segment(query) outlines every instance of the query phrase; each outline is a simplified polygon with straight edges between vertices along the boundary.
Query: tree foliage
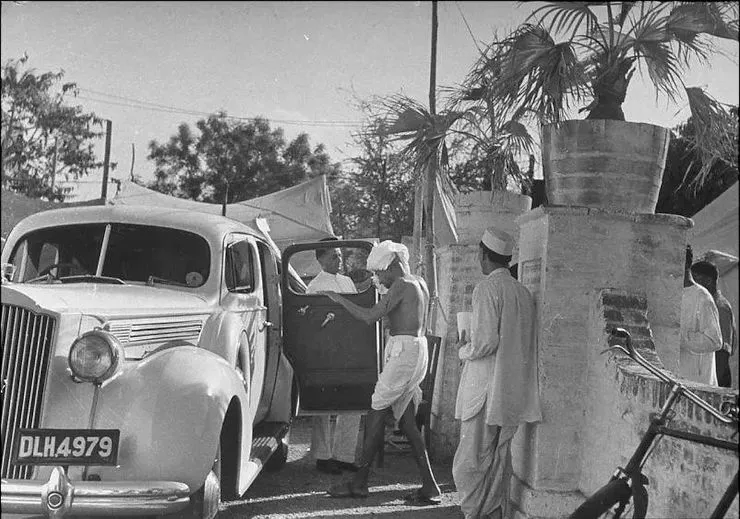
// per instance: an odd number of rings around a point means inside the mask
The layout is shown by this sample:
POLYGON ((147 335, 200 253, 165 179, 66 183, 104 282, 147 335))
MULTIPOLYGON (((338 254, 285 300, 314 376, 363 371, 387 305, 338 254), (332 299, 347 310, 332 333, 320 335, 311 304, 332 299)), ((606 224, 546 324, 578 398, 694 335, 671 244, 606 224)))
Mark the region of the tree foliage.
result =
POLYGON ((64 200, 65 191, 58 186, 54 186, 54 180, 62 175, 76 179, 102 166, 102 162, 97 160, 94 151, 94 142, 103 135, 102 126, 103 121, 91 113, 85 113, 80 106, 68 105, 68 101, 77 95, 76 83, 62 83, 64 71, 39 73, 32 69, 24 69, 29 57, 24 55, 21 59, 7 61, 2 67, 1 92, 2 118, 1 130, 2 152, 2 187, 35 198, 43 197, 52 200, 64 200))
POLYGON ((339 168, 338 164, 332 163, 322 144, 311 149, 308 134, 302 133, 290 142, 286 142, 282 128, 272 129, 268 120, 261 117, 247 122, 231 118, 223 111, 196 122, 195 131, 185 122, 180 125, 177 132, 165 143, 161 144, 155 140, 150 142, 148 159, 155 163, 155 180, 146 187, 174 196, 214 203, 231 203, 264 195, 292 186, 321 174, 335 176, 339 168))
POLYGON ((373 237, 401 241, 402 237, 413 233, 414 182, 414 167, 413 158, 396 150, 381 127, 386 122, 381 118, 370 117, 362 130, 352 136, 361 151, 350 159, 350 167, 330 182, 330 192, 332 200, 332 224, 336 233, 346 238, 362 238, 373 237))

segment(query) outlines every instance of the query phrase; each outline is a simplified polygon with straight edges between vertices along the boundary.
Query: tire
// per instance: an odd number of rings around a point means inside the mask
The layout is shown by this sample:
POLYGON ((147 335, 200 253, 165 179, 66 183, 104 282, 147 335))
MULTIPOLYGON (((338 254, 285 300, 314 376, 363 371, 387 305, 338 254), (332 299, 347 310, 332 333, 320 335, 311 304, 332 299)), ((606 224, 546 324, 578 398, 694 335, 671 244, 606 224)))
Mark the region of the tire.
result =
POLYGON ((606 514, 616 505, 620 503, 626 503, 630 501, 632 497, 632 491, 627 481, 623 479, 617 479, 609 482, 590 497, 570 515, 570 519, 596 519, 602 517, 610 517, 619 518, 622 514, 607 516, 606 514))

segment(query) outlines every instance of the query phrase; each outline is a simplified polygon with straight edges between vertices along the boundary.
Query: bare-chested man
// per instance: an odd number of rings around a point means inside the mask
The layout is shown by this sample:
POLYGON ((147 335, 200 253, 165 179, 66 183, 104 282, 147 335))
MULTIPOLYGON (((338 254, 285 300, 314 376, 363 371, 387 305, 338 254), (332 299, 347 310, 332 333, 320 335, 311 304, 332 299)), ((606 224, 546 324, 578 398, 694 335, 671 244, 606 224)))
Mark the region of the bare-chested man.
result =
POLYGON ((366 418, 366 434, 358 470, 352 479, 331 487, 328 492, 332 497, 367 497, 370 467, 379 449, 383 448, 386 415, 391 411, 409 441, 421 474, 422 487, 406 496, 406 500, 422 504, 438 503, 435 499, 441 493, 432 472, 423 438, 415 423, 416 409, 421 399, 421 390, 419 386, 426 373, 428 362, 428 354, 425 333, 429 293, 424 280, 411 274, 408 264, 408 249, 403 245, 387 240, 373 247, 367 261, 367 268, 375 272, 380 283, 389 289, 375 306, 370 308, 362 307, 333 292, 324 292, 333 300, 345 307, 351 315, 369 324, 373 323, 386 316, 389 322, 390 338, 386 345, 384 367, 378 379, 372 396, 371 409, 366 418))

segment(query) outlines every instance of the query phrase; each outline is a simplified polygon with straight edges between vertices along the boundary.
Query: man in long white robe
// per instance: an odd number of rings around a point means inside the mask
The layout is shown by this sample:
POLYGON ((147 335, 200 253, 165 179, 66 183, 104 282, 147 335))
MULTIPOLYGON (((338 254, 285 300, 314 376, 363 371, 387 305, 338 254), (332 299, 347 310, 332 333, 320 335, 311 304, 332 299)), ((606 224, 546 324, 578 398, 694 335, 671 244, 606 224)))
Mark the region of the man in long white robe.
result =
MULTIPOLYGON (((330 415, 313 416, 311 443, 311 451, 316 461, 316 467, 320 471, 338 475, 343 470, 356 471, 355 457, 358 441, 361 414, 351 413, 337 414, 334 430, 332 436, 330 415)), ((323 270, 307 285, 307 293, 316 293, 320 291, 331 291, 339 293, 357 293, 356 287, 352 279, 339 273, 342 258, 340 249, 336 248, 316 249, 316 257, 323 270)))
POLYGON ((461 420, 460 441, 453 462, 453 476, 458 492, 461 496, 461 507, 466 519, 491 518, 508 518, 509 489, 512 471, 511 454, 511 441, 519 425, 526 422, 536 422, 541 420, 537 372, 536 326, 534 302, 529 290, 511 276, 507 266, 510 261, 514 242, 511 235, 493 228, 485 232, 480 243, 479 258, 482 271, 487 277, 474 288, 470 342, 463 336, 459 350, 459 358, 464 362, 456 403, 455 417, 461 420))
POLYGON ((711 294, 702 286, 695 282, 691 273, 693 254, 690 246, 686 249, 684 286, 681 303, 680 342, 680 350, 679 371, 681 376, 686 379, 714 386, 718 386, 715 363, 715 352, 722 349, 723 344, 718 311, 711 294))

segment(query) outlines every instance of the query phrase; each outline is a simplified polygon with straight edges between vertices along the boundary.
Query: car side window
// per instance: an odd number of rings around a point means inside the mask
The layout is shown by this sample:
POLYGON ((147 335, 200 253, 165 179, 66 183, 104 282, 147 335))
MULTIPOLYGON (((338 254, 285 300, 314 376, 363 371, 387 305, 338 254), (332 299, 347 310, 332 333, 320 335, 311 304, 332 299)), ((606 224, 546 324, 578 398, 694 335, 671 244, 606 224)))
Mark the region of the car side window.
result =
POLYGON ((255 281, 254 266, 255 268, 254 255, 251 246, 247 240, 243 240, 238 242, 231 244, 226 251, 225 279, 226 287, 230 292, 245 293, 253 292, 255 287, 255 281))

